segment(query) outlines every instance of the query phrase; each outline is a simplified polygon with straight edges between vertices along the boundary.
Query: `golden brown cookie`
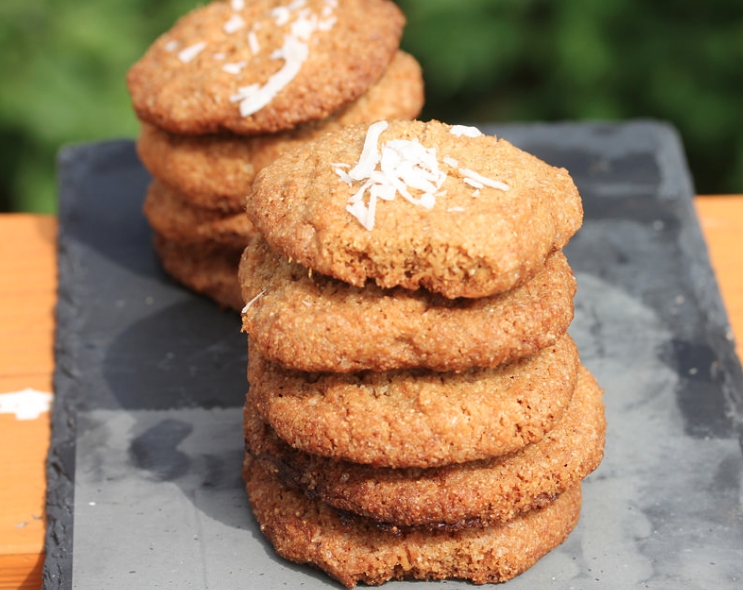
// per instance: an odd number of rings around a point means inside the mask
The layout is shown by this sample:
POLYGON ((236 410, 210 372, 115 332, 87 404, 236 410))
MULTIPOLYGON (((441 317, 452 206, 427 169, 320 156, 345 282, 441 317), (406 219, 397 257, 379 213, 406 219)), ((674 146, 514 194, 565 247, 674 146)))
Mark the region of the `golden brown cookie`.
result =
POLYGON ((369 125, 349 126, 282 156, 257 176, 246 206, 250 219, 276 252, 318 272, 361 287, 370 279, 385 289, 397 286, 412 289, 423 287, 450 298, 490 296, 524 283, 543 267, 546 256, 565 245, 582 223, 582 205, 577 189, 566 170, 555 168, 501 139, 483 135, 472 127, 452 126, 435 121, 382 121, 369 125))
POLYGON ((237 267, 241 251, 224 246, 174 242, 156 233, 154 237, 154 247, 163 268, 173 279, 192 290, 210 298, 223 307, 238 310, 242 308, 243 304, 237 279, 237 267))
POLYGON ((306 268, 283 259, 270 250, 264 240, 256 236, 242 255, 239 276, 244 301, 252 302, 243 313, 243 329, 248 333, 255 348, 271 361, 300 370, 342 372, 422 367, 440 371, 462 370, 475 366, 495 366, 536 353, 539 349, 551 345, 565 333, 573 317, 573 300, 577 283, 562 252, 551 253, 542 270, 526 283, 506 293, 484 298, 451 300, 423 289, 413 291, 400 288, 383 290, 371 282, 360 288, 315 273, 309 275, 306 268))
POLYGON ((357 100, 325 119, 303 124, 285 132, 252 136, 237 136, 230 134, 197 136, 173 134, 144 122, 136 147, 143 163, 153 175, 173 187, 195 206, 226 211, 243 212, 245 199, 256 173, 284 152, 304 142, 342 126, 381 119, 412 119, 419 115, 424 100, 421 68, 412 56, 399 50, 383 77, 357 100))
POLYGON ((251 395, 262 417, 281 438, 297 449, 335 459, 386 467, 430 467, 487 458, 512 452, 540 439, 554 426, 569 403, 576 385, 579 365, 578 352, 571 338, 567 334, 552 346, 543 349, 531 357, 492 369, 472 369, 457 373, 439 373, 420 369, 342 374, 310 373, 288 370, 267 361, 249 344, 248 377, 251 395))
MULTIPOLYGON (((222 246, 233 251, 242 251, 255 233, 252 225, 244 212, 232 213, 223 213, 208 209, 193 206, 183 195, 156 179, 149 186, 144 205, 144 212, 152 229, 170 241, 193 245, 195 253, 200 245, 207 247, 222 246)), ((237 265, 233 268, 233 273, 237 274, 237 265)))
POLYGON ((300 492, 285 487, 258 463, 246 455, 243 472, 252 509, 262 532, 271 542, 278 554, 291 561, 316 567, 349 588, 361 583, 376 585, 395 579, 441 580, 448 578, 461 578, 480 584, 506 581, 523 572, 566 539, 579 520, 581 501, 580 484, 575 486, 541 509, 531 511, 506 523, 484 527, 470 527, 455 531, 434 531, 423 529, 394 532, 382 529, 359 517, 343 517, 322 502, 310 500, 300 492))
POLYGON ((201 134, 228 131, 240 134, 272 133, 308 121, 325 118, 366 92, 382 75, 397 51, 405 19, 395 4, 388 0, 308 0, 299 2, 287 0, 234 0, 211 2, 190 12, 153 43, 141 59, 129 69, 127 81, 135 112, 140 119, 177 134, 201 134))
MULTIPOLYGON (((246 448, 284 483, 339 510, 356 514, 380 523, 401 527, 422 526, 455 530, 462 527, 508 521, 521 513, 546 505, 563 492, 581 481, 600 464, 603 454, 606 424, 601 389, 587 369, 582 368, 572 401, 559 422, 541 439, 510 455, 492 459, 428 469, 398 469, 380 468, 329 459, 294 450, 279 438, 262 420, 248 393, 245 408, 245 426, 246 448)), ((497 430, 499 417, 494 413, 490 417, 497 430)))

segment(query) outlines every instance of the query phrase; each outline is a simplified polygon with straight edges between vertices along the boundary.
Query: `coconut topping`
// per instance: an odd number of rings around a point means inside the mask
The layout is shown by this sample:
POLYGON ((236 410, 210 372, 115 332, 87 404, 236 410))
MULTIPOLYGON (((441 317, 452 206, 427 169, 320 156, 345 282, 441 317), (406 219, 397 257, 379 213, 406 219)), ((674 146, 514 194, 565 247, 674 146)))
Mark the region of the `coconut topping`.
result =
POLYGON ((281 69, 269 78, 268 82, 264 85, 254 84, 238 89, 237 93, 229 99, 233 102, 239 102, 241 116, 246 117, 260 110, 272 101, 275 96, 297 75, 303 63, 307 59, 309 52, 308 45, 291 36, 286 36, 284 46, 271 55, 271 59, 282 59, 286 62, 281 69))
POLYGON ((460 125, 453 125, 450 130, 450 133, 458 137, 464 136, 474 138, 479 136, 483 134, 478 128, 470 126, 460 125))
POLYGON ((222 66, 222 69, 227 72, 236 75, 240 73, 243 68, 247 65, 248 61, 239 61, 241 62, 229 63, 222 66))
POLYGON ((254 30, 251 30, 248 34, 248 42, 251 52, 254 56, 258 54, 260 50, 260 46, 258 40, 258 38, 254 30))
POLYGON ((38 418, 41 414, 49 411, 52 403, 52 394, 27 388, 21 391, 0 394, 0 414, 14 414, 17 420, 32 420, 38 418))
MULTIPOLYGON (((398 194, 410 203, 428 210, 435 208, 437 198, 447 194, 440 189, 448 176, 446 172, 440 170, 435 148, 427 148, 416 140, 392 139, 380 145, 381 136, 388 127, 387 121, 379 121, 369 126, 358 161, 352 168, 346 163, 335 163, 331 165, 341 180, 350 186, 362 182, 347 202, 346 210, 356 218, 364 228, 370 231, 374 228, 378 200, 392 201, 398 194)), ((460 167, 457 159, 445 157, 441 160, 451 168, 457 169, 462 181, 475 189, 473 197, 479 196, 481 189, 487 187, 505 191, 510 189, 507 184, 484 176, 468 168, 460 167)), ((464 211, 462 207, 451 207, 446 211, 464 211)), ((469 134, 473 128, 464 128, 463 134, 469 134)))
POLYGON ((464 181, 476 188, 482 188, 486 186, 497 189, 507 191, 510 187, 505 183, 488 178, 481 175, 475 171, 465 168, 459 168, 459 172, 463 175, 464 181))
POLYGON ((179 59, 183 62, 187 63, 193 60, 206 46, 206 42, 198 42, 182 50, 177 54, 179 59))
MULTIPOLYGON (((290 33, 285 35, 282 47, 273 51, 269 57, 274 60, 284 60, 281 69, 272 75, 265 84, 252 84, 239 88, 230 98, 231 102, 237 102, 242 116, 247 117, 260 110, 270 103, 280 91, 294 79, 309 55, 309 45, 315 31, 326 31, 333 27, 336 20, 332 13, 337 3, 330 0, 326 1, 321 18, 306 6, 306 0, 295 0, 289 4, 272 8, 269 14, 277 27, 289 26, 290 33)), ((260 49, 254 26, 248 34, 248 43, 253 56, 257 55, 260 49)))
POLYGON ((231 34, 245 27, 245 22, 239 14, 233 14, 228 21, 224 24, 223 28, 226 34, 231 34))
MULTIPOLYGON (((238 103, 241 115, 247 117, 268 105, 282 89, 294 79, 309 56, 309 48, 315 31, 329 31, 337 21, 334 11, 338 4, 336 0, 325 0, 319 16, 306 6, 306 0, 294 0, 287 5, 274 7, 266 14, 276 27, 288 27, 288 34, 284 34, 283 45, 269 54, 269 59, 284 61, 283 66, 263 84, 256 83, 241 87, 230 97, 230 101, 238 103)), ((234 12, 222 27, 226 35, 231 35, 246 27, 246 22, 238 12, 245 8, 245 0, 231 0, 230 5, 234 12)), ((206 42, 198 42, 183 49, 176 54, 183 63, 189 63, 206 48, 206 42)), ((247 34, 248 47, 253 57, 258 55, 261 49, 256 32, 263 23, 256 21, 247 34)), ((244 60, 223 65, 222 70, 237 75, 250 63, 244 60)), ((178 42, 173 40, 166 44, 165 49, 171 52, 177 50, 178 42)), ((214 59, 224 59, 224 54, 214 53, 214 59)))
POLYGON ((263 289, 254 297, 249 301, 248 301, 244 307, 241 311, 241 313, 247 313, 247 311, 251 308, 253 304, 257 301, 263 296, 265 295, 265 289, 263 289))

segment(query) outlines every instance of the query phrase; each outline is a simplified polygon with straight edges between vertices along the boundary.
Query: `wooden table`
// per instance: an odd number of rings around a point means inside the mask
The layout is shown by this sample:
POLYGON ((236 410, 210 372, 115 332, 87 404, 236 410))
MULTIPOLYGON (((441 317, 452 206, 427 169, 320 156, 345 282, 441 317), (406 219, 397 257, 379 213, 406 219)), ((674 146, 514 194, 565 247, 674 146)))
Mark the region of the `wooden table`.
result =
MULTIPOLYGON (((54 311, 56 282, 55 239, 57 226, 55 217, 21 214, 0 214, 0 365, 0 395, 30 389, 45 392, 52 392, 54 311)), ((0 414, 0 549, 0 589, 40 589, 43 559, 45 471, 44 463, 49 439, 48 412, 35 419, 20 420, 13 414, 0 414)), ((697 197, 696 204, 734 332, 743 335, 743 273, 739 256, 743 249, 743 195, 697 197)), ((743 346, 738 343, 737 352, 743 359, 743 346)))

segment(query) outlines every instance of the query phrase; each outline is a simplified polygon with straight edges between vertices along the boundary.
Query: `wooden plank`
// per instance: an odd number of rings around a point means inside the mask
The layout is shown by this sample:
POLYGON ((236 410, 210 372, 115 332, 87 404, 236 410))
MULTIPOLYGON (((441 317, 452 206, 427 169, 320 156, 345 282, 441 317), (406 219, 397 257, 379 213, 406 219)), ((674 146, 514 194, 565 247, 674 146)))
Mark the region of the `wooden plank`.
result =
POLYGON ((43 554, 38 552, 26 554, 0 555, 0 590, 38 590, 41 586, 41 575, 43 564, 43 554))
POLYGON ((695 198, 695 204, 708 247, 713 268, 715 271, 736 340, 736 353, 743 360, 743 195, 716 195, 695 198))
MULTIPOLYGON (((56 264, 55 249, 57 222, 54 217, 22 214, 0 214, 0 349, 0 395, 30 389, 52 393, 54 311, 56 296, 56 264)), ((36 419, 18 420, 14 414, 0 414, 0 461, 3 483, 0 490, 0 589, 38 589, 41 585, 44 535, 45 461, 49 439, 49 415, 45 412, 36 419)))

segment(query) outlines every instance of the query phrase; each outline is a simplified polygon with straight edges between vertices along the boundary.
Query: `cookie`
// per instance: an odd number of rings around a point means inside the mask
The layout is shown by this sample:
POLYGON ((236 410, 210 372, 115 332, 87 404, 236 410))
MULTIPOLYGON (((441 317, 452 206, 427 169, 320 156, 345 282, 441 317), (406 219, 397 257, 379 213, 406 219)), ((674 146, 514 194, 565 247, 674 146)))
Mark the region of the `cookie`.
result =
POLYGON ((153 240, 156 253, 165 272, 176 281, 195 292, 210 298, 224 308, 240 310, 243 305, 236 273, 241 251, 218 245, 191 244, 172 241, 156 233, 153 240))
POLYGON ((314 273, 296 263, 290 263, 273 252, 261 238, 255 237, 245 251, 240 264, 239 277, 244 301, 249 302, 243 313, 243 328, 260 354, 273 362, 304 371, 344 372, 422 367, 440 371, 459 371, 475 366, 493 367, 536 353, 539 349, 554 344, 566 331, 573 317, 576 282, 567 261, 561 252, 550 253, 543 268, 529 281, 506 293, 478 299, 450 299, 423 289, 413 291, 400 288, 383 290, 371 282, 360 288, 314 273))
MULTIPOLYGON (((233 251, 242 252, 255 233, 252 225, 244 213, 222 213, 207 209, 196 207, 190 204, 184 196, 159 180, 155 179, 148 188, 143 210, 152 229, 168 240, 193 246, 196 253, 198 247, 222 246, 233 251)), ((236 263, 231 272, 236 275, 238 267, 236 263)))
POLYGON ((232 134, 210 135, 176 135, 146 123, 142 124, 141 133, 137 141, 137 150, 144 165, 153 175, 173 187, 195 206, 223 211, 243 212, 245 198, 256 174, 284 152, 306 141, 342 126, 383 119, 413 119, 420 113, 424 100, 423 83, 420 66, 414 58, 399 50, 383 77, 357 100, 325 119, 303 124, 285 132, 252 136, 237 136, 232 134))
MULTIPOLYGON (((572 401, 559 422, 540 440, 504 457, 427 469, 389 469, 336 461, 294 450, 279 438, 261 419, 249 394, 245 406, 245 434, 247 450, 283 483, 344 512, 360 515, 377 522, 399 527, 425 527, 455 530, 467 526, 491 524, 509 520, 523 512, 542 507, 566 490, 580 482, 600 464, 603 454, 606 424, 601 389, 587 369, 582 368, 572 401)), ((498 416, 494 414, 490 416, 497 429, 498 416)))
POLYGON ((418 369, 340 374, 299 372, 285 369, 262 358, 249 342, 248 377, 251 396, 262 417, 280 437, 296 449, 334 459, 388 467, 430 467, 487 458, 512 452, 540 439, 554 426, 569 403, 576 385, 579 365, 578 351, 571 338, 566 334, 555 345, 542 349, 534 356, 492 369, 472 369, 457 373, 442 373, 418 369))
POLYGON ((188 13, 151 45, 142 58, 129 69, 127 82, 134 110, 140 119, 176 134, 201 134, 228 131, 240 134, 271 133, 291 128, 303 122, 325 118, 361 96, 381 77, 397 51, 405 21, 404 16, 394 3, 388 0, 308 0, 299 2, 286 0, 234 0, 211 2, 188 13))
POLYGON ((285 487, 247 455, 243 471, 251 506, 262 532, 270 541, 279 555, 293 562, 314 566, 350 589, 359 583, 377 585, 395 579, 443 580, 450 577, 469 580, 476 584, 503 582, 523 572, 566 539, 579 520, 581 501, 580 485, 574 486, 544 508, 531 511, 506 523, 484 527, 469 527, 454 531, 417 530, 396 532, 386 531, 361 518, 343 517, 323 503, 309 499, 300 492, 285 487))
POLYGON ((370 279, 384 289, 399 286, 412 290, 422 287, 450 298, 488 296, 503 292, 527 281, 542 267, 548 254, 563 247, 583 222, 581 198, 567 171, 550 166, 502 139, 481 134, 475 128, 449 125, 434 121, 381 121, 368 125, 349 126, 282 156, 256 176, 246 208, 252 222, 278 254, 324 275, 332 276, 361 288, 370 279))

